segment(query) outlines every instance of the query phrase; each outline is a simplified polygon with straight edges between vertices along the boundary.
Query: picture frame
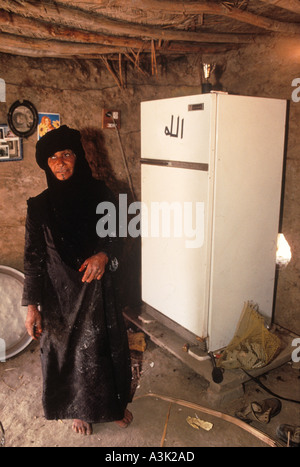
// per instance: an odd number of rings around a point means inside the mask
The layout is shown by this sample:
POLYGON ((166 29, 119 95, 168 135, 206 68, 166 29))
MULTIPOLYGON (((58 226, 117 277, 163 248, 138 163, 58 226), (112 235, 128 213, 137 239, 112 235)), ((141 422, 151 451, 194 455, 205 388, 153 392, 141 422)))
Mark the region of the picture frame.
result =
POLYGON ((45 113, 39 112, 38 115, 37 137, 38 140, 48 132, 54 129, 56 129, 60 127, 60 114, 56 113, 45 113))
POLYGON ((32 103, 27 100, 18 100, 12 104, 10 108, 7 116, 8 124, 10 128, 16 136, 21 137, 27 137, 33 134, 36 129, 38 122, 38 115, 37 111, 35 107, 32 103))
POLYGON ((5 161, 9 159, 9 147, 5 140, 0 140, 0 161, 6 160, 5 161))
POLYGON ((11 161, 18 161, 23 159, 23 144, 22 139, 15 135, 7 124, 0 124, 0 162, 11 161))

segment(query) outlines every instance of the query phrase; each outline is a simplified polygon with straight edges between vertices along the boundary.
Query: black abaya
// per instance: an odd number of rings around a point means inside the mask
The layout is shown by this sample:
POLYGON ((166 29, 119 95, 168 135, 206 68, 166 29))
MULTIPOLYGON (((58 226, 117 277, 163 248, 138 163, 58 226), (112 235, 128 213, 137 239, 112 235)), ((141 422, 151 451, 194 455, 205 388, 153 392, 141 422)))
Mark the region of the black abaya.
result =
MULTIPOLYGON (((41 357, 43 376, 43 403, 46 419, 80 419, 90 423, 104 422, 122 419, 127 405, 130 400, 131 373, 130 358, 126 331, 121 312, 116 305, 113 276, 108 264, 104 275, 100 281, 94 280, 90 283, 81 282, 83 274, 63 260, 53 236, 53 211, 48 189, 40 195, 29 200, 26 226, 25 265, 25 280, 23 298, 23 305, 39 304, 42 310, 43 332, 41 339, 41 357)), ((93 253, 104 251, 110 259, 114 256, 114 241, 108 238, 98 238, 93 253)), ((103 187, 100 181, 100 195, 97 202, 105 201, 103 187)), ((80 258, 80 262, 88 258, 80 258)), ((98 182, 94 181, 95 188, 98 182)))

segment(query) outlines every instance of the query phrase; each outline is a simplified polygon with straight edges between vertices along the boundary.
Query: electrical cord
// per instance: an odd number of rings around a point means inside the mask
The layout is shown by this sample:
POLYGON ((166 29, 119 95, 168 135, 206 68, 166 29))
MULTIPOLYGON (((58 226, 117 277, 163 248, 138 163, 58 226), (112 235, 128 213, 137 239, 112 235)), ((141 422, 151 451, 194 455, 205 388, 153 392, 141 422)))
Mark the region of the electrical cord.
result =
POLYGON ((118 127, 117 123, 114 118, 112 113, 107 111, 106 116, 111 118, 114 124, 114 127, 117 133, 118 138, 122 156, 123 161, 127 177, 131 192, 132 196, 134 201, 136 201, 133 185, 126 158, 122 144, 118 127))
POLYGON ((257 378, 249 374, 246 370, 242 369, 247 376, 255 382, 263 389, 270 394, 277 398, 287 401, 295 403, 300 404, 300 401, 291 399, 290 398, 286 398, 275 393, 268 388, 257 378))

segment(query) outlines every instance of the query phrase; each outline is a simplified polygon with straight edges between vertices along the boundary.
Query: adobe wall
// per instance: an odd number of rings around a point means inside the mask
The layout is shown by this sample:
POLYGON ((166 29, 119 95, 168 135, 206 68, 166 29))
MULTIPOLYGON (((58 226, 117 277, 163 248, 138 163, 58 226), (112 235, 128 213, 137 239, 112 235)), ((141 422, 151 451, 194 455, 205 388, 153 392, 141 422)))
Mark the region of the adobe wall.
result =
MULTIPOLYGON (((61 123, 82 130, 87 155, 95 176, 105 178, 116 194, 120 192, 130 194, 119 141, 115 130, 102 130, 102 108, 111 108, 121 110, 121 122, 120 137, 133 182, 136 198, 140 198, 140 101, 200 93, 200 69, 201 57, 191 56, 175 60, 158 60, 158 74, 146 76, 128 66, 123 77, 126 81, 126 89, 120 89, 111 75, 99 61, 58 60, 54 59, 29 59, 0 53, 0 77, 6 81, 7 90, 6 103, 0 103, 0 122, 5 123, 10 105, 17 100, 26 99, 32 102, 39 112, 60 113, 61 123)), ((215 87, 231 93, 287 99, 290 103, 284 204, 282 229, 292 249, 293 257, 288 267, 279 271, 275 318, 275 322, 300 334, 300 321, 297 315, 300 301, 299 281, 300 277, 299 251, 300 209, 300 142, 298 126, 300 115, 300 104, 292 101, 292 80, 300 76, 300 49, 296 42, 287 39, 270 41, 258 41, 242 49, 218 56, 202 58, 217 62, 217 73, 213 80, 215 87)), ((26 213, 26 199, 39 193, 46 187, 43 173, 36 164, 34 154, 37 137, 36 133, 23 141, 24 157, 22 161, 0 162, 0 264, 23 270, 24 225, 26 213)), ((139 240, 129 239, 127 243, 126 263, 121 271, 124 279, 125 303, 135 302, 139 297, 139 240)))

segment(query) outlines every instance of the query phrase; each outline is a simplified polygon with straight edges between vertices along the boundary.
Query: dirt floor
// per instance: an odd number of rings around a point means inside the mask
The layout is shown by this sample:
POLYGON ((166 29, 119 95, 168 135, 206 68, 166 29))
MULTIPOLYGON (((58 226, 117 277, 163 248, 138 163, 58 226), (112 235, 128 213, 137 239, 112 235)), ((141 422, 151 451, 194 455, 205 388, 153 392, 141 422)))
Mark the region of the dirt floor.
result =
MULTIPOLYGON (((93 436, 82 436, 71 431, 72 420, 45 421, 41 401, 42 385, 38 343, 33 342, 20 354, 4 363, 0 363, 0 419, 5 431, 5 447, 103 447, 107 448, 136 447, 173 448, 177 447, 197 449, 199 447, 267 447, 268 444, 230 422, 197 410, 198 406, 207 407, 232 416, 251 401, 261 401, 272 396, 264 391, 253 381, 246 383, 243 396, 233 401, 219 404, 211 401, 208 395, 208 382, 194 372, 169 353, 148 340, 145 352, 132 352, 134 398, 129 407, 135 419, 127 429, 121 429, 114 423, 106 423, 94 425, 93 436), (213 423, 210 431, 194 428, 186 421, 189 416, 213 423), (180 402, 164 400, 165 396, 196 404, 191 408, 180 402)), ((282 397, 300 400, 299 381, 300 371, 298 366, 290 362, 260 377, 263 384, 282 397)), ((276 427, 283 423, 299 425, 299 404, 282 400, 282 408, 280 413, 271 419, 267 425, 254 421, 251 426, 266 434, 276 441, 276 427)))

